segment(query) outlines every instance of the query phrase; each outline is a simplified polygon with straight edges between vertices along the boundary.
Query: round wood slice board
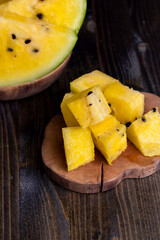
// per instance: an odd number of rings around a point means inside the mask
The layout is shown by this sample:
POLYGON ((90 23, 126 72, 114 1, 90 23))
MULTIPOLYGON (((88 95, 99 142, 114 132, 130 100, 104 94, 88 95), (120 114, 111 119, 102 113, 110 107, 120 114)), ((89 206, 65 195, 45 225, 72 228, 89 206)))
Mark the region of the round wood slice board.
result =
MULTIPOLYGON (((108 165, 104 158, 98 150, 95 151, 95 161, 87 164, 69 172, 67 171, 67 167, 65 158, 63 142, 62 135, 62 127, 66 127, 65 126, 62 115, 58 114, 52 118, 46 128, 43 142, 42 147, 42 156, 45 168, 47 173, 51 178, 64 187, 71 190, 82 193, 97 193, 101 191, 105 191, 110 189, 114 187, 118 184, 125 178, 141 178, 146 177, 154 173, 160 169, 160 156, 150 157, 146 157, 141 154, 134 146, 129 140, 128 142, 128 146, 126 150, 114 161, 112 165, 108 165)), ((145 112, 147 112, 154 107, 158 107, 160 110, 160 98, 153 94, 148 93, 144 93, 145 97, 145 112)))

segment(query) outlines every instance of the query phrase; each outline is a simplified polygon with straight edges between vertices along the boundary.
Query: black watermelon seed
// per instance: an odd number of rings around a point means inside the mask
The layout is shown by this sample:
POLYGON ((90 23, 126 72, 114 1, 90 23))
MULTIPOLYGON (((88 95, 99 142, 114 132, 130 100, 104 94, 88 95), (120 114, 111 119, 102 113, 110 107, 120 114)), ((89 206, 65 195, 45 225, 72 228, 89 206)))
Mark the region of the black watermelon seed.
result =
POLYGON ((7 47, 7 51, 12 52, 13 52, 13 49, 9 47, 8 49, 7 47))
POLYGON ((98 101, 101 102, 101 100, 98 101))
POLYGON ((10 35, 12 36, 12 39, 16 39, 16 35, 14 34, 10 35))
POLYGON ((111 103, 109 103, 108 104, 111 108, 111 103))
POLYGON ((92 102, 91 104, 88 105, 91 106, 92 106, 92 102))
POLYGON ((92 91, 89 91, 87 95, 89 95, 93 93, 92 91))
POLYGON ((142 117, 142 121, 145 122, 146 122, 146 118, 142 117))
POLYGON ((122 135, 123 138, 124 134, 124 132, 122 135))
POLYGON ((127 122, 126 125, 126 127, 129 127, 131 124, 131 122, 127 122))
POLYGON ((34 49, 31 51, 35 53, 39 52, 39 50, 35 48, 36 49, 34 49))
POLYGON ((31 41, 31 39, 26 39, 25 42, 25 44, 29 44, 31 41))
POLYGON ((121 130, 117 129, 115 130, 119 131, 121 130))
POLYGON ((156 108, 155 107, 151 110, 154 112, 156 112, 156 108))
POLYGON ((43 14, 42 13, 38 13, 36 16, 40 19, 44 18, 43 17, 43 14))

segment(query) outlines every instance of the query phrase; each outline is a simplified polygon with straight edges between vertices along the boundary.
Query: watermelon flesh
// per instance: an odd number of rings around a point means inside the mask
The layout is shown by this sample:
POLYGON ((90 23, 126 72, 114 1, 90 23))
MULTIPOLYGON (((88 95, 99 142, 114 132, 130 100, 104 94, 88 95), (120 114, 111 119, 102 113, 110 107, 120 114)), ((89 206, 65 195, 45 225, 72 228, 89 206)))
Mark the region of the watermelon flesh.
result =
POLYGON ((41 0, 43 1, 37 0, 10 0, 12 1, 1 2, 3 3, 0 7, 0 9, 4 11, 8 11, 13 13, 20 14, 19 15, 31 18, 38 19, 60 26, 61 26, 72 29, 78 32, 80 28, 85 16, 86 10, 87 1, 85 0, 41 0))
POLYGON ((54 25, 41 21, 23 17, 12 13, 8 13, 0 10, 0 27, 1 25, 0 44, 0 86, 5 86, 18 84, 23 83, 34 80, 50 72, 63 62, 63 61, 68 55, 72 50, 77 40, 77 36, 74 31, 69 29, 54 25))

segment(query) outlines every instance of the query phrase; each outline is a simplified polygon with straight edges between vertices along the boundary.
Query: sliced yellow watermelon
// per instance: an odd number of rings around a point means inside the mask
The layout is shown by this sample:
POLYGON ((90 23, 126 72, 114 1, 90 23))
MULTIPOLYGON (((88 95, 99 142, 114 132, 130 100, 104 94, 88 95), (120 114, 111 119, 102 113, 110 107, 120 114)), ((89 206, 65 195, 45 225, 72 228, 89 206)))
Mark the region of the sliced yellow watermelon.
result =
POLYGON ((0 6, 0 9, 18 14, 22 16, 33 18, 35 18, 54 24, 59 26, 63 26, 75 30, 78 32, 80 28, 85 16, 86 10, 87 1, 85 0, 14 0, 4 3, 0 6))
POLYGON ((0 86, 12 85, 34 80, 50 72, 58 66, 68 55, 72 50, 77 40, 77 36, 74 31, 69 29, 58 26, 54 26, 45 22, 28 18, 22 17, 18 15, 11 13, 7 13, 3 11, 0 11, 0 77, 0 86))

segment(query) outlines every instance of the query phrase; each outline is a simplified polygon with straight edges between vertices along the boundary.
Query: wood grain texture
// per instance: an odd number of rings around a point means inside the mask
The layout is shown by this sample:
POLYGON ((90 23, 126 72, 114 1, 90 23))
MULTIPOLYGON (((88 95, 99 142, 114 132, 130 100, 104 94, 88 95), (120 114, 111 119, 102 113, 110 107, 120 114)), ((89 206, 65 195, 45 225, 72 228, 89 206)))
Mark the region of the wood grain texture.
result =
POLYGON ((69 82, 85 73, 95 69, 99 69, 119 79, 124 83, 135 88, 160 95, 159 67, 160 57, 159 41, 160 37, 159 27, 160 21, 160 4, 158 0, 130 0, 97 0, 88 1, 88 12, 83 26, 79 34, 79 39, 72 55, 71 61, 57 82, 41 93, 29 98, 17 101, 0 102, 0 239, 5 240, 64 240, 137 240, 141 239, 148 240, 154 239, 158 240, 160 235, 160 176, 159 172, 149 177, 142 179, 126 179, 115 188, 103 193, 86 195, 72 192, 60 186, 46 176, 42 165, 41 148, 45 127, 49 121, 59 110, 59 104, 65 92, 69 91, 69 82))

